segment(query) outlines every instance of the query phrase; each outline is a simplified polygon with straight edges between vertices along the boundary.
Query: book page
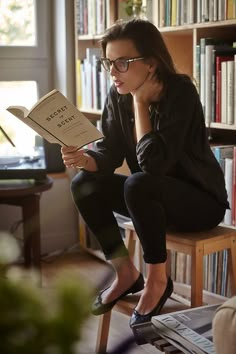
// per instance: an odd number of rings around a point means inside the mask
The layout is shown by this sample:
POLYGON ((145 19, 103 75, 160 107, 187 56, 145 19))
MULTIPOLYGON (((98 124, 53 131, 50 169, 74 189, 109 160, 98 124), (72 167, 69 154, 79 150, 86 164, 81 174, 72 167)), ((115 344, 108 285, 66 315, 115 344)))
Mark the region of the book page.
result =
POLYGON ((29 112, 27 108, 22 106, 11 106, 7 108, 7 112, 8 111, 18 118, 22 120, 27 117, 27 116, 29 112))
MULTIPOLYGON (((47 140, 51 143, 56 142, 63 146, 76 146, 79 148, 91 142, 101 139, 103 135, 68 99, 57 90, 53 90, 38 101, 28 113, 27 117, 16 116, 47 140)), ((15 115, 15 112, 10 111, 15 115)))
POLYGON ((20 106, 9 106, 7 109, 7 110, 24 123, 36 132, 41 136, 51 143, 60 143, 57 139, 42 128, 37 124, 27 118, 27 116, 29 112, 26 107, 20 106))

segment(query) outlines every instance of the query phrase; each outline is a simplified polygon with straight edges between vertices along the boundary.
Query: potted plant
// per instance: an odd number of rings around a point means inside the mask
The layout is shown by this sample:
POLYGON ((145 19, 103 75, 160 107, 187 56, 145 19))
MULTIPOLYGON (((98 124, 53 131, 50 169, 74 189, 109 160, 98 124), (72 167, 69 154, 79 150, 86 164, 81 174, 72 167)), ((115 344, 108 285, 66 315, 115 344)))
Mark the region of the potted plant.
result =
POLYGON ((19 249, 16 240, 11 236, 4 233, 0 233, 0 269, 1 273, 0 282, 0 331, 1 335, 0 346, 0 353, 5 354, 79 354, 79 343, 82 326, 89 313, 91 294, 89 287, 76 276, 66 274, 61 276, 55 284, 54 288, 48 292, 38 286, 38 275, 36 271, 24 270, 18 266, 11 265, 19 257, 19 249))

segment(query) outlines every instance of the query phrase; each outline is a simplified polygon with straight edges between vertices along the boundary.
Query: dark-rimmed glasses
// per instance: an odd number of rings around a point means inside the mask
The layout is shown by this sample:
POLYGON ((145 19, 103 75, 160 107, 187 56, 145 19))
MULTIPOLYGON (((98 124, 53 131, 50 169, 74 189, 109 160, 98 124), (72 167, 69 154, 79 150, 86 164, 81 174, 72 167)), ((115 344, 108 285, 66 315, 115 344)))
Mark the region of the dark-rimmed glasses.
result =
POLYGON ((122 73, 127 72, 129 67, 129 63, 144 59, 144 57, 138 57, 126 59, 118 58, 116 60, 112 60, 103 57, 100 60, 103 67, 106 71, 111 72, 111 67, 113 64, 115 68, 118 72, 122 73))

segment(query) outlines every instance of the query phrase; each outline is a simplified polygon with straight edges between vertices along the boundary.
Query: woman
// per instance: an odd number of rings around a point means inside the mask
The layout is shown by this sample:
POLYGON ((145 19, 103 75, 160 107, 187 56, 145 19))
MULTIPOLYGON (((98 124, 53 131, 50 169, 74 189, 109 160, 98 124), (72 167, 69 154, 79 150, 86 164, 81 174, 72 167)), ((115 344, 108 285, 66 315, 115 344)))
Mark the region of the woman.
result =
POLYGON ((103 56, 101 63, 110 74, 114 83, 107 97, 102 116, 102 127, 104 139, 98 142, 94 150, 79 150, 75 147, 62 147, 63 160, 66 166, 81 169, 73 180, 71 188, 74 201, 85 221, 98 240, 106 257, 115 269, 116 277, 111 286, 100 293, 94 302, 92 312, 97 315, 110 310, 120 298, 127 294, 143 290, 139 301, 130 320, 130 326, 151 320, 152 316, 158 314, 173 290, 173 283, 166 273, 166 229, 171 226, 183 231, 197 231, 213 228, 222 221, 228 205, 223 173, 211 150, 207 139, 202 108, 197 91, 189 77, 177 73, 171 57, 157 28, 147 20, 133 20, 126 22, 119 21, 107 31, 101 41, 103 56), (120 213, 131 218, 143 249, 143 256, 147 266, 147 279, 144 287, 143 278, 132 262, 123 243, 113 211, 120 213), (114 174, 115 169, 122 165, 125 158, 131 173, 129 177, 114 174))

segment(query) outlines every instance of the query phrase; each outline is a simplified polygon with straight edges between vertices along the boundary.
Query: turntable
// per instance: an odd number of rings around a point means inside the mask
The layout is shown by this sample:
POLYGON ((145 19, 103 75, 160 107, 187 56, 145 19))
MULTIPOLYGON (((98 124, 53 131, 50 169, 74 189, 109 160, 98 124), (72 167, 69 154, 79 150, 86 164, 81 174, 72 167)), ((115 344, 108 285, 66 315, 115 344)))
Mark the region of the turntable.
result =
POLYGON ((45 179, 47 174, 46 167, 45 156, 43 147, 36 147, 32 155, 26 156, 8 156, 0 157, 0 179, 35 179, 39 180, 45 179))
POLYGON ((8 150, 9 153, 2 154, 2 157, 0 153, 0 179, 31 179, 42 180, 46 178, 47 173, 44 147, 42 146, 35 147, 29 155, 25 156, 18 153, 14 144, 7 133, 6 133, 4 129, 0 126, 0 130, 13 148, 12 150, 8 150))

